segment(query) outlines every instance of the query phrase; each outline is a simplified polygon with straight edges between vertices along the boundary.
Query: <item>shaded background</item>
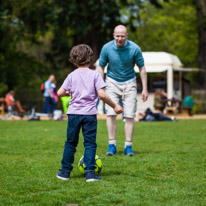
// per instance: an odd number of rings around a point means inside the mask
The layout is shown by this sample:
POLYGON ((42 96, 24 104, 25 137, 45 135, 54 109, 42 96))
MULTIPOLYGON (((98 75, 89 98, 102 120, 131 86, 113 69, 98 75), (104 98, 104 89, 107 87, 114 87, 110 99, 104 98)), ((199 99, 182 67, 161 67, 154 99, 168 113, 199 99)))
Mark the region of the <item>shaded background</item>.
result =
MULTIPOLYGON (((95 53, 97 59, 104 43, 105 43, 113 38, 113 30, 116 25, 123 24, 127 27, 129 34, 129 39, 134 41, 141 47, 142 51, 163 51, 175 54, 179 57, 185 67, 200 68, 206 71, 206 4, 205 0, 149 0, 105 0, 97 1, 89 0, 85 1, 81 0, 13 0, 0 0, 0 97, 5 95, 9 90, 14 89, 16 92, 16 98, 20 99, 23 105, 28 109, 35 105, 40 111, 44 103, 40 88, 41 83, 47 80, 50 74, 55 74, 57 81, 57 89, 66 77, 74 68, 68 61, 68 55, 71 48, 75 45, 81 43, 85 43, 91 46, 95 53)), ((190 82, 192 90, 201 90, 205 91, 206 85, 206 77, 205 73, 188 73, 184 74, 184 78, 190 82)), ((59 102, 58 107, 62 107, 59 102)))

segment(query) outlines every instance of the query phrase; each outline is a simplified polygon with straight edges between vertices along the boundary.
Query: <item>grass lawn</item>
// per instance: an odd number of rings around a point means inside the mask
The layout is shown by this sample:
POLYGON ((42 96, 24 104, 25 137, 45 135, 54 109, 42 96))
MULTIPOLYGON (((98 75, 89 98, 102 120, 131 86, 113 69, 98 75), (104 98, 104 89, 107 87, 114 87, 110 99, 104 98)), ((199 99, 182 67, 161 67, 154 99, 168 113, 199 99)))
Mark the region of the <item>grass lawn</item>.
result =
POLYGON ((67 125, 67 121, 38 121, 34 122, 20 121, 0 121, 0 206, 16 205, 39 206, 43 205, 47 206, 59 205, 64 206, 73 204, 80 206, 91 206, 95 205, 102 206, 120 205, 125 206, 193 206, 206 205, 206 120, 181 120, 177 122, 144 122, 136 123, 134 135, 133 148, 136 155, 133 157, 126 157, 123 152, 124 140, 124 123, 119 119, 117 129, 117 147, 118 155, 111 157, 104 156, 107 149, 108 140, 105 120, 99 120, 97 142, 98 146, 97 153, 102 158, 103 164, 103 169, 101 175, 104 181, 96 182, 86 183, 85 178, 81 176, 77 167, 78 161, 83 154, 83 140, 82 135, 76 152, 74 167, 70 180, 66 181, 62 181, 56 178, 56 174, 61 167, 60 163, 63 151, 67 125))

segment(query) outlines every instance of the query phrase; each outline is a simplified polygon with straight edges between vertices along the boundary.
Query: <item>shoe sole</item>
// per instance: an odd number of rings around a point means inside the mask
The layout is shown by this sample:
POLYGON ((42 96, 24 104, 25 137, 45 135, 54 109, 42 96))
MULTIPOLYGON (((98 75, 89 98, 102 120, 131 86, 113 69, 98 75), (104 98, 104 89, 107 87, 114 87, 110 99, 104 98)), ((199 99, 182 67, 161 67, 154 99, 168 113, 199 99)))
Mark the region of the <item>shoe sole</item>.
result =
POLYGON ((101 181, 101 179, 90 179, 86 180, 86 182, 90 182, 101 181))
POLYGON ((128 154, 124 154, 127 156, 134 156, 135 154, 130 153, 128 154))
POLYGON ((109 156, 113 156, 117 154, 115 152, 115 154, 111 152, 107 152, 106 155, 109 156))
POLYGON ((64 181, 69 180, 69 178, 65 178, 57 175, 56 177, 59 179, 64 180, 64 181))

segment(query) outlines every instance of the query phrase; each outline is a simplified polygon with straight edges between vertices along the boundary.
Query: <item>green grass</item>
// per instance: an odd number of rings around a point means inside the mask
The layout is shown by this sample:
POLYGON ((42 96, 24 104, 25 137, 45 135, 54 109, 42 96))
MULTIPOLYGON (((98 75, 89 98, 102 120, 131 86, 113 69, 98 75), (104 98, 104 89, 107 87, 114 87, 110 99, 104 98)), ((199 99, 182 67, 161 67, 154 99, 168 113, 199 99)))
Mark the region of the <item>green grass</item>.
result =
POLYGON ((0 206, 16 205, 41 206, 78 204, 78 206, 90 206, 94 205, 103 206, 119 205, 130 206, 193 206, 206 205, 206 120, 183 120, 176 122, 158 122, 154 123, 144 122, 136 123, 134 135, 133 148, 136 154, 134 157, 128 157, 123 154, 124 138, 124 123, 118 120, 117 137, 117 147, 118 155, 111 157, 104 156, 107 149, 108 140, 105 120, 99 120, 97 141, 98 145, 97 154, 102 157, 103 165, 103 169, 101 175, 104 181, 98 182, 86 183, 84 178, 80 174, 77 167, 77 162, 83 154, 83 139, 81 135, 75 158, 74 168, 69 181, 62 181, 56 178, 56 174, 59 170, 64 146, 67 122, 65 121, 43 121, 37 122, 15 121, 0 121, 0 206))

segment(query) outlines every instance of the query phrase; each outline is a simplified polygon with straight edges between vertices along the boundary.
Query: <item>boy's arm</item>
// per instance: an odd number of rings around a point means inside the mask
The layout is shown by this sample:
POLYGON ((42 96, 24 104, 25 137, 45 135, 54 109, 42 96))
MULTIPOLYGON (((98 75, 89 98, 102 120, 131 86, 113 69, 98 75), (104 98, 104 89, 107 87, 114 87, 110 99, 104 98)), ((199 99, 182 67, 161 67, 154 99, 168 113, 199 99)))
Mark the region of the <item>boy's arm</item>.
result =
POLYGON ((109 96, 105 93, 103 89, 99 89, 97 92, 100 99, 104 101, 106 103, 113 108, 116 113, 119 114, 123 112, 123 108, 119 105, 114 103, 109 96))
POLYGON ((63 88, 62 87, 57 91, 57 95, 61 97, 66 96, 70 96, 70 93, 63 88))

